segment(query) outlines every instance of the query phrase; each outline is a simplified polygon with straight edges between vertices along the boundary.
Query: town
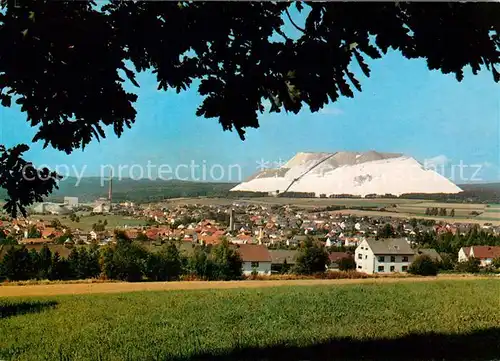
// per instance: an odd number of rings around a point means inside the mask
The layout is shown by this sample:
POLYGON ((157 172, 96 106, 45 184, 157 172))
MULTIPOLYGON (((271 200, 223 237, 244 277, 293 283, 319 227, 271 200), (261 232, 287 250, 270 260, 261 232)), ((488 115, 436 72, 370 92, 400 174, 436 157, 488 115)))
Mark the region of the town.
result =
MULTIPOLYGON (((257 275, 262 276, 292 272, 306 243, 324 250, 328 256, 324 266, 324 271, 355 271, 359 273, 385 275, 407 273, 413 261, 421 255, 429 256, 444 271, 462 270, 467 272, 494 271, 500 266, 500 226, 486 222, 481 225, 472 223, 410 218, 393 218, 389 216, 340 213, 337 206, 317 207, 306 207, 290 204, 259 204, 247 199, 219 202, 206 199, 192 199, 188 202, 165 202, 138 204, 131 202, 111 203, 111 189, 109 199, 101 198, 92 203, 80 204, 77 197, 65 197, 62 204, 45 202, 34 206, 26 218, 10 219, 6 215, 1 220, 2 240, 0 260, 11 250, 24 246, 28 250, 41 251, 44 247, 61 257, 69 257, 73 249, 94 247, 99 248, 115 245, 120 236, 136 243, 152 253, 158 252, 169 244, 175 244, 182 256, 192 256, 196 248, 209 249, 226 241, 241 257, 241 271, 244 276, 257 275)), ((447 212, 445 208, 440 208, 439 213, 447 212)), ((425 213, 434 213, 433 208, 425 213)))

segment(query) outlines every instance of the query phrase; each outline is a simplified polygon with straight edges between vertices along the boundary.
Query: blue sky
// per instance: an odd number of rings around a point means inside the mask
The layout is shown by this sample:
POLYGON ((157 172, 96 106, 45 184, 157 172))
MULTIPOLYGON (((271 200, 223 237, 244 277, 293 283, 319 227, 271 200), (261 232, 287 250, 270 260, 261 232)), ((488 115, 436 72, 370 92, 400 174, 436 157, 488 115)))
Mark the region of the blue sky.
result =
MULTIPOLYGON (((247 129, 247 141, 241 141, 235 132, 223 132, 217 120, 195 117, 195 111, 201 100, 195 89, 179 94, 172 91, 166 93, 157 91, 155 78, 150 73, 141 73, 138 78, 141 87, 138 91, 139 99, 136 105, 138 111, 137 122, 118 139, 110 130, 105 140, 91 144, 83 152, 79 150, 70 155, 48 148, 44 150, 41 143, 33 144, 25 157, 38 165, 47 164, 53 168, 57 165, 66 164, 80 170, 86 165, 84 176, 99 175, 102 164, 146 165, 149 160, 153 165, 167 164, 173 167, 179 164, 188 164, 193 160, 196 164, 223 165, 240 164, 244 177, 253 174, 261 159, 271 162, 288 159, 300 151, 360 151, 375 150, 387 152, 402 152, 422 162, 427 159, 450 166, 462 162, 467 165, 481 165, 480 179, 486 181, 499 180, 500 152, 500 107, 499 86, 494 83, 490 74, 485 71, 474 77, 470 71, 460 84, 453 76, 427 70, 424 60, 408 60, 393 52, 381 59, 369 62, 372 72, 370 79, 359 76, 364 91, 355 94, 354 99, 343 98, 318 113, 311 114, 307 109, 298 114, 265 114, 260 116, 260 129, 247 129)), ((21 142, 29 144, 36 131, 25 121, 25 117, 16 106, 9 108, 0 108, 0 142, 9 147, 21 142)))

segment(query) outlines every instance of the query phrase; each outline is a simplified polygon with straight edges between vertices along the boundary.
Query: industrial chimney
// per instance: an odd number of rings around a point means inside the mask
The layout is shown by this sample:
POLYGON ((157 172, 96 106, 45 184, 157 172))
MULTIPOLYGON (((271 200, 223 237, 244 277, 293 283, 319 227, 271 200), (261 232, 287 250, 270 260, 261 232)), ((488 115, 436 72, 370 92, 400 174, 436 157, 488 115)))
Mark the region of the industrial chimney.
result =
POLYGON ((108 196, 109 204, 109 208, 111 211, 112 203, 112 180, 113 174, 112 170, 110 170, 109 183, 108 196))
POLYGON ((231 232, 234 231, 234 209, 232 209, 231 208, 230 213, 229 229, 231 232))

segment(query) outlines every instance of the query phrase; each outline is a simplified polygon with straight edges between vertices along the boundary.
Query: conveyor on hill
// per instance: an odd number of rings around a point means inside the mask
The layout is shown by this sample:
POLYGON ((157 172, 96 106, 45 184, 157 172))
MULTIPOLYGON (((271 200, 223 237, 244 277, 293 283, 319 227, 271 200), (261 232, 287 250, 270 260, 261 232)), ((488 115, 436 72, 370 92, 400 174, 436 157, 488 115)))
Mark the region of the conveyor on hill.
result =
POLYGON ((324 158, 311 167, 298 177, 293 179, 286 189, 285 189, 283 193, 286 193, 291 188, 293 184, 299 180, 311 171, 329 159, 334 156, 337 152, 334 153, 329 155, 324 158))

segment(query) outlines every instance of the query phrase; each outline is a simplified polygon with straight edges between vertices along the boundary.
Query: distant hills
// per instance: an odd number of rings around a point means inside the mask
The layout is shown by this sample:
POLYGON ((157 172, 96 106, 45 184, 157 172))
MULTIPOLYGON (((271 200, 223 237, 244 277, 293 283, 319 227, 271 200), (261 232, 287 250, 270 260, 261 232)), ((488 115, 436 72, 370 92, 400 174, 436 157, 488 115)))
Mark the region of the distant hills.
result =
MULTIPOLYGON (((150 179, 136 180, 128 178, 119 180, 113 179, 113 201, 127 201, 144 202, 161 200, 166 198, 189 197, 197 197, 201 196, 214 197, 220 196, 224 197, 235 184, 230 183, 195 182, 176 180, 148 180, 150 179)), ((81 179, 77 187, 77 178, 68 178, 61 182, 59 189, 50 198, 56 200, 62 200, 64 196, 72 196, 79 197, 81 202, 91 201, 97 198, 108 196, 108 181, 101 181, 101 177, 87 177, 81 179)))
MULTIPOLYGON (((195 182, 176 180, 135 180, 128 178, 119 180, 113 178, 113 201, 120 202, 124 201, 145 202, 162 200, 168 198, 208 196, 206 197, 223 197, 227 195, 230 189, 234 187, 237 183, 227 183, 195 182)), ((71 196, 78 197, 80 202, 90 202, 100 197, 108 197, 108 182, 105 180, 101 182, 101 177, 86 177, 81 179, 79 184, 77 178, 69 177, 60 182, 59 189, 54 191, 47 199, 48 201, 61 202, 65 196, 71 196)), ((0 196, 3 200, 6 196, 6 191, 0 188, 0 196)))
POLYGON ((495 183, 471 184, 464 184, 458 186, 464 191, 463 194, 464 196, 468 196, 472 198, 476 198, 481 201, 485 202, 494 203, 500 203, 500 183, 495 183))
MULTIPOLYGON (((196 182, 176 180, 152 180, 114 179, 113 184, 113 200, 118 202, 125 201, 144 202, 157 201, 169 198, 188 197, 237 197, 238 195, 228 191, 236 186, 236 183, 226 183, 196 182)), ((74 196, 79 198, 80 202, 89 202, 101 197, 108 197, 108 181, 103 181, 98 177, 87 177, 81 179, 79 185, 75 186, 77 179, 69 177, 60 183, 60 189, 55 191, 47 200, 57 202, 62 201, 64 196, 74 196)), ((458 186, 464 191, 458 194, 424 194, 412 196, 411 198, 433 199, 445 201, 496 203, 500 203, 500 183, 487 183, 485 184, 463 184, 458 186)), ((0 188, 0 198, 3 199, 7 196, 4 190, 0 188)))

